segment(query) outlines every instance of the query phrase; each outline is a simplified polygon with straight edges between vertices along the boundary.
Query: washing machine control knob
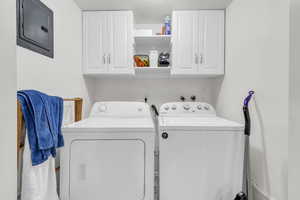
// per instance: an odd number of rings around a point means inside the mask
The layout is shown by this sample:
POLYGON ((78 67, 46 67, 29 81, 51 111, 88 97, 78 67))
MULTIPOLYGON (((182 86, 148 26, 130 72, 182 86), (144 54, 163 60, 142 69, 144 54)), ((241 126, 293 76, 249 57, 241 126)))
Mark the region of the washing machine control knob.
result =
POLYGON ((169 110, 169 106, 165 106, 164 108, 167 112, 169 110))
POLYGON ((191 106, 190 108, 190 105, 186 104, 183 106, 184 110, 190 110, 191 106))
POLYGON ((177 108, 178 107, 174 104, 173 106, 172 104, 172 110, 176 110, 177 108))
POLYGON ((204 106, 204 109, 208 111, 209 110, 209 106, 204 106))
POLYGON ((198 110, 202 110, 202 106, 200 105, 198 105, 197 108, 198 110))

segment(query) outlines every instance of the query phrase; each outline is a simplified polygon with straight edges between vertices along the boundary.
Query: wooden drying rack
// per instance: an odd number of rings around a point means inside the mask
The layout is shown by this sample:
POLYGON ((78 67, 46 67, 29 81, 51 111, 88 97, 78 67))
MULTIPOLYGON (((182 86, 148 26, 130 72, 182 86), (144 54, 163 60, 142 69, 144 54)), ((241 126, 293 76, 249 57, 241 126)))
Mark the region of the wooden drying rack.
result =
MULTIPOLYGON (((19 154, 20 150, 22 150, 24 146, 25 130, 25 122, 23 117, 22 108, 21 110, 21 105, 17 100, 17 151, 18 157, 17 155, 18 160, 17 160, 19 163, 19 154)), ((83 99, 81 98, 66 98, 68 99, 64 99, 64 101, 69 102, 74 102, 74 110, 75 122, 80 121, 82 118, 82 113, 83 99)))

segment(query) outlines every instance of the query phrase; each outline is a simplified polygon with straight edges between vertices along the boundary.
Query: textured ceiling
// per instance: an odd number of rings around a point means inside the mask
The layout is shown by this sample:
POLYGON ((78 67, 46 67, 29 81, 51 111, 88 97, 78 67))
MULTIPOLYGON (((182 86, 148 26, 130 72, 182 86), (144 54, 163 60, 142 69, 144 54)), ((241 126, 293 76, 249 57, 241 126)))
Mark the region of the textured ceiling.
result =
POLYGON ((224 9, 230 4, 232 0, 74 0, 82 10, 133 10, 135 17, 135 22, 140 24, 143 23, 161 23, 164 17, 171 14, 172 10, 203 9, 224 9))

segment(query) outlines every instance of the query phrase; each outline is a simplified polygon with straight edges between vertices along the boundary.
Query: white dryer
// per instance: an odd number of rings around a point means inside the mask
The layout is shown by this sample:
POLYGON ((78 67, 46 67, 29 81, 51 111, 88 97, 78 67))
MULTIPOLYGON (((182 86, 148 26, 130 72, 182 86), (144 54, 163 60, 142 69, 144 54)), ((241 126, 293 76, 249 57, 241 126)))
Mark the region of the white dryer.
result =
POLYGON ((63 132, 65 145, 61 152, 61 188, 60 186, 61 200, 94 200, 98 199, 107 200, 153 200, 154 176, 154 141, 155 131, 148 104, 137 102, 99 102, 94 104, 90 116, 86 119, 63 128, 63 132))
POLYGON ((242 190, 243 168, 244 146, 244 137, 243 133, 244 127, 240 124, 217 117, 214 109, 210 104, 195 102, 175 102, 162 105, 160 109, 160 116, 159 120, 160 130, 159 144, 160 152, 160 200, 229 200, 234 199, 235 195, 242 190))

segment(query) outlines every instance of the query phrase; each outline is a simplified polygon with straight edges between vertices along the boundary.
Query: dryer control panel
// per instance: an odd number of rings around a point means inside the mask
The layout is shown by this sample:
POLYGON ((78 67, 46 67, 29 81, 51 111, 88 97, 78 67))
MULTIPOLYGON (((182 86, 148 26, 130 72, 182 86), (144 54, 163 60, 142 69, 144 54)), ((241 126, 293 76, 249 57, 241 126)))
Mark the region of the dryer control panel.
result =
POLYGON ((169 102, 171 103, 166 103, 161 106, 160 109, 160 114, 163 115, 175 115, 173 116, 180 115, 186 115, 184 116, 190 115, 192 116, 197 115, 210 116, 214 116, 216 115, 216 111, 215 110, 210 104, 201 102, 169 102))
POLYGON ((90 115, 90 117, 118 117, 150 117, 151 115, 149 105, 142 102, 121 102, 116 101, 114 102, 96 102, 93 106, 90 115))

